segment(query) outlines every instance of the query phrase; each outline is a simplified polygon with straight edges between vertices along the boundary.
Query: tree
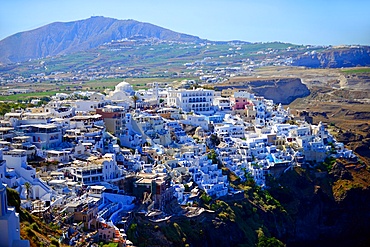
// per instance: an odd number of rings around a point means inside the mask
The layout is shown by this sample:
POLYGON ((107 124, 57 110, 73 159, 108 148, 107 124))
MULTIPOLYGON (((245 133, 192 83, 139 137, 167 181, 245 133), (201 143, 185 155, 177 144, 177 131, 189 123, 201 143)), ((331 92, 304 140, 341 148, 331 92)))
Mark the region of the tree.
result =
POLYGON ((209 143, 208 143, 210 148, 213 148, 220 144, 221 142, 217 135, 217 134, 214 133, 210 135, 209 139, 209 143))
POLYGON ((212 160, 212 164, 218 164, 218 161, 217 154, 214 149, 211 149, 207 156, 208 156, 208 159, 212 160))
POLYGON ((8 204, 9 206, 13 206, 15 207, 17 212, 19 213, 20 211, 20 204, 21 202, 19 194, 17 191, 11 188, 8 187, 6 188, 7 192, 8 204))
POLYGON ((29 199, 29 198, 32 193, 32 185, 28 182, 27 181, 24 185, 26 190, 27 195, 27 199, 29 199))
POLYGON ((134 103, 134 107, 136 110, 136 106, 138 99, 139 101, 139 97, 137 95, 133 95, 131 99, 132 99, 134 103))
POLYGON ((263 232, 262 228, 259 228, 256 232, 258 236, 258 238, 257 247, 285 247, 286 245, 279 240, 274 237, 269 237, 265 236, 264 232, 263 232))

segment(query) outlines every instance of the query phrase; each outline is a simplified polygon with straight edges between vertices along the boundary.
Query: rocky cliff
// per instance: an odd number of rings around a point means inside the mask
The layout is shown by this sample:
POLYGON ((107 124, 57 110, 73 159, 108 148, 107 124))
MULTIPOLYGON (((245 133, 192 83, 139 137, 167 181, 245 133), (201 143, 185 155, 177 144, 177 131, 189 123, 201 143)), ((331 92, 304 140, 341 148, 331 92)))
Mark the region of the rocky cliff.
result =
POLYGON ((203 199, 198 202, 200 206, 213 211, 190 218, 183 216, 174 216, 167 221, 155 223, 148 221, 145 217, 137 216, 135 221, 128 231, 128 238, 140 246, 283 246, 283 242, 288 246, 368 246, 370 239, 369 231, 370 227, 370 172, 364 165, 347 163, 339 159, 330 169, 318 166, 314 168, 296 168, 285 173, 278 178, 268 178, 268 188, 262 190, 251 181, 240 183, 232 182, 232 186, 245 190, 244 198, 224 198, 205 203, 203 199))
POLYGON ((366 66, 370 65, 370 47, 360 47, 356 48, 335 48, 329 49, 324 51, 311 54, 298 55, 294 60, 292 65, 297 66, 303 66, 313 68, 338 68, 345 67, 366 66))
POLYGON ((275 79, 247 80, 220 86, 215 86, 215 89, 220 90, 230 88, 234 88, 238 89, 247 90, 257 95, 258 96, 262 96, 273 101, 278 104, 289 104, 297 98, 308 96, 310 92, 306 85, 302 83, 301 79, 297 78, 277 78, 275 79))
MULTIPOLYGON (((287 173, 278 179, 279 187, 271 187, 271 194, 282 203, 292 221, 291 228, 283 235, 276 231, 280 238, 290 246, 365 246, 370 241, 368 229, 370 229, 370 188, 369 190, 370 175, 369 171, 363 167, 354 165, 346 165, 340 162, 336 162, 329 173, 297 169, 287 173)), ((270 229, 274 232, 276 229, 270 229)))

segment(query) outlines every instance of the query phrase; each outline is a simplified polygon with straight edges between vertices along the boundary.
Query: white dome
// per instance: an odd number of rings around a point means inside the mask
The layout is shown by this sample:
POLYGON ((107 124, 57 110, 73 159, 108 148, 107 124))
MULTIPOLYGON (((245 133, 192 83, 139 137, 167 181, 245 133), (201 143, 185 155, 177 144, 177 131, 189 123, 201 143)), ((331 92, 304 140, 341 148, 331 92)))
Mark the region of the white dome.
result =
POLYGON ((124 81, 115 86, 115 92, 125 92, 130 93, 134 91, 132 86, 128 83, 124 81))

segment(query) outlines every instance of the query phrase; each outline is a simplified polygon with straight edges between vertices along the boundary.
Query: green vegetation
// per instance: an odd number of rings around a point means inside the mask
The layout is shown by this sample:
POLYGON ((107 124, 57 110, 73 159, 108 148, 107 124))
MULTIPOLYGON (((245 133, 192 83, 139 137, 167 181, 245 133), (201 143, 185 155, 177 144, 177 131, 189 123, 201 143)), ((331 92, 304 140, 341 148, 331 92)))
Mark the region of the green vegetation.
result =
MULTIPOLYGON (((49 98, 46 102, 50 100, 50 97, 55 95, 57 93, 66 93, 68 94, 74 91, 82 90, 86 90, 99 92, 103 93, 107 89, 114 90, 115 87, 119 82, 126 81, 132 85, 135 90, 143 89, 145 90, 149 88, 148 84, 155 82, 163 83, 169 85, 174 85, 179 83, 184 80, 193 80, 197 78, 192 77, 188 77, 172 78, 167 76, 163 78, 155 77, 131 78, 122 78, 100 79, 95 80, 78 82, 78 84, 69 82, 46 82, 34 84, 25 84, 21 87, 28 87, 35 90, 35 92, 25 93, 21 93, 9 95, 0 95, 0 101, 15 101, 28 103, 33 99, 41 99, 43 101, 38 105, 45 104, 44 99, 49 98)), ((15 88, 17 85, 9 87, 15 88)))
POLYGON ((20 207, 20 198, 19 193, 15 190, 7 187, 7 194, 8 202, 9 206, 15 207, 17 213, 19 213, 20 219, 21 229, 20 233, 22 238, 30 240, 30 246, 42 246, 44 245, 49 246, 49 242, 51 242, 50 246, 54 245, 55 246, 59 246, 59 241, 57 240, 61 235, 61 230, 57 227, 51 227, 45 223, 43 218, 39 218, 35 216, 30 214, 29 212, 24 209, 20 207), (51 239, 50 236, 54 236, 51 239))
POLYGON ((225 221, 230 220, 228 221, 235 222, 236 217, 234 212, 230 206, 225 202, 221 200, 216 200, 215 203, 212 203, 210 208, 213 210, 218 212, 217 216, 222 220, 225 221))
POLYGON ((51 238, 51 244, 57 246, 59 246, 59 241, 55 238, 51 238))
POLYGON ((11 65, 2 67, 0 72, 4 72, 28 76, 33 74, 44 73, 49 76, 54 72, 84 72, 89 70, 103 72, 114 71, 120 74, 135 75, 135 77, 147 77, 151 75, 158 77, 171 77, 187 71, 184 64, 202 60, 207 57, 210 63, 203 66, 206 69, 212 69, 212 62, 221 62, 236 65, 241 65, 241 60, 247 57, 253 57, 256 61, 261 60, 269 56, 282 55, 288 53, 292 55, 298 52, 287 51, 288 47, 295 48, 299 50, 305 50, 305 46, 299 46, 291 44, 277 42, 265 43, 254 43, 250 44, 244 43, 236 44, 220 42, 213 43, 209 45, 203 45, 195 44, 193 45, 174 43, 170 45, 161 43, 148 43, 145 45, 133 45, 129 47, 120 47, 115 44, 113 46, 107 45, 103 45, 97 48, 87 51, 83 51, 68 55, 25 62, 17 66, 11 65), (270 55, 270 51, 275 51, 270 55))
POLYGON ((198 239, 202 237, 199 233, 199 230, 192 228, 190 221, 188 221, 184 220, 184 221, 175 222, 166 226, 162 228, 164 236, 169 240, 174 243, 175 246, 185 246, 187 243, 187 239, 188 237, 192 239, 194 239, 192 238, 198 239))
POLYGON ((201 199, 204 205, 205 204, 209 204, 211 201, 212 199, 213 198, 206 193, 203 193, 200 198, 201 198, 201 199))
POLYGON ((132 241, 136 242, 137 240, 138 233, 137 230, 137 225, 138 224, 134 223, 133 224, 132 223, 127 231, 127 235, 131 241, 132 241))
POLYGON ((37 98, 48 97, 55 95, 57 93, 68 93, 68 91, 45 91, 43 92, 35 92, 29 93, 17 94, 5 96, 4 95, 0 96, 0 101, 16 101, 20 100, 23 101, 28 100, 33 98, 37 98))
POLYGON ((105 244, 102 242, 100 242, 99 245, 99 247, 118 247, 118 243, 111 243, 105 244))
POLYGON ((135 110, 137 106, 137 102, 139 99, 140 98, 136 95, 132 96, 131 98, 134 103, 134 108, 135 110))
POLYGON ((329 172, 331 171, 333 166, 336 161, 336 158, 332 157, 328 157, 324 160, 323 164, 329 172))
POLYGON ((331 156, 327 157, 324 161, 324 162, 317 163, 315 166, 318 171, 323 172, 329 172, 331 171, 333 166, 336 161, 336 158, 330 157, 331 156))
POLYGON ((355 74, 370 73, 370 68, 359 68, 357 69, 350 69, 342 70, 341 72, 345 73, 346 74, 355 74))
POLYGON ((27 181, 24 185, 26 190, 27 195, 27 199, 29 199, 32 193, 32 185, 28 182, 27 181))
POLYGON ((20 109, 24 109, 29 106, 23 103, 7 102, 0 102, 0 116, 2 116, 7 113, 11 111, 13 109, 15 110, 20 109))
POLYGON ((279 240, 274 237, 266 237, 262 229, 260 228, 258 231, 257 229, 258 239, 257 247, 284 247, 285 245, 279 240))
POLYGON ((253 192, 253 201, 259 205, 265 210, 270 211, 277 211, 281 212, 286 213, 285 209, 282 206, 278 200, 277 200, 272 196, 268 190, 262 190, 258 189, 253 192))
POLYGON ((220 163, 218 161, 217 154, 214 149, 211 149, 207 156, 208 156, 208 159, 212 160, 212 164, 216 164, 220 163))
POLYGON ((30 226, 31 229, 35 231, 40 233, 40 229, 36 222, 33 222, 30 226))
POLYGON ((216 146, 220 144, 221 142, 217 135, 218 134, 213 134, 215 133, 211 134, 209 138, 212 146, 216 146))
POLYGON ((20 204, 21 202, 19 194, 17 191, 8 187, 7 188, 7 195, 9 207, 10 206, 16 207, 15 208, 18 213, 20 212, 20 204))

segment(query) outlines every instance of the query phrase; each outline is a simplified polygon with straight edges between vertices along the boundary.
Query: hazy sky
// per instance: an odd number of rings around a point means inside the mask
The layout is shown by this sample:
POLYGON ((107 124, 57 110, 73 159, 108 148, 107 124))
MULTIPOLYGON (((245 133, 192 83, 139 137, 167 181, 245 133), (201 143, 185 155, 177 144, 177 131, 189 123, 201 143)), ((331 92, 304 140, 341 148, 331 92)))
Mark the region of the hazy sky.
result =
POLYGON ((370 45, 370 0, 364 0, 217 0, 101 0, 0 0, 0 40, 18 32, 29 30, 57 21, 71 21, 89 18, 91 16, 102 16, 120 19, 134 19, 143 22, 147 22, 179 32, 194 35, 211 40, 239 40, 255 42, 279 41, 300 44, 321 44, 325 45, 354 44, 361 44, 370 45))

